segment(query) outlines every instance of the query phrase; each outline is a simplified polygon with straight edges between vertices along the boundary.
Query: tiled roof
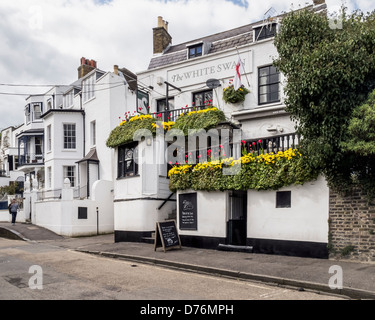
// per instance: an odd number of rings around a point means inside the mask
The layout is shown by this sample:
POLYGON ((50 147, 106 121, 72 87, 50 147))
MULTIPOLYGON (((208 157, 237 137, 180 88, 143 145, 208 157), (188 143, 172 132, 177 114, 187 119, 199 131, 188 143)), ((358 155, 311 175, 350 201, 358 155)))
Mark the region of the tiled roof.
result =
MULTIPOLYGON (((257 22, 236 28, 197 39, 168 47, 164 53, 158 56, 153 57, 149 63, 148 70, 187 60, 187 45, 199 42, 212 44, 207 55, 247 44, 253 42, 253 27, 262 23, 264 21, 257 21, 257 22)), ((325 3, 316 6, 310 5, 301 9, 296 10, 296 11, 304 9, 313 10, 316 12, 326 10, 326 4, 325 3)), ((286 14, 284 13, 277 17, 282 17, 286 14)))
MULTIPOLYGON (((187 45, 191 43, 201 42, 206 43, 212 43, 208 54, 214 53, 246 44, 252 42, 252 27, 256 24, 250 24, 244 26, 223 32, 215 34, 191 41, 169 47, 162 55, 152 58, 149 65, 148 70, 152 69, 182 61, 187 60, 187 45)), ((255 23, 259 25, 259 22, 255 23)))

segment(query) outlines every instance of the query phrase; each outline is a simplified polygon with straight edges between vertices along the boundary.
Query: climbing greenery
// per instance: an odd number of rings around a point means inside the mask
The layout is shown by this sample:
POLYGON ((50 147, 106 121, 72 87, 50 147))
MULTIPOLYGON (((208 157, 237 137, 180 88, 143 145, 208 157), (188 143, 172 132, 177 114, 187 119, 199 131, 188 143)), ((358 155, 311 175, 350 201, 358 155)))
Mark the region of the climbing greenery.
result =
POLYGON ((196 130, 203 129, 207 130, 216 127, 221 122, 226 121, 224 113, 215 107, 209 107, 205 109, 188 111, 180 114, 175 122, 171 121, 165 122, 158 121, 149 114, 143 115, 137 115, 122 121, 119 126, 118 126, 112 130, 106 142, 107 147, 114 148, 124 144, 129 143, 134 141, 134 134, 137 132, 146 132, 140 130, 144 129, 149 130, 152 134, 156 134, 156 128, 163 127, 164 131, 168 131, 171 129, 179 129, 184 135, 188 134, 189 130, 195 131, 196 130))
POLYGON ((155 128, 155 124, 156 120, 149 115, 142 115, 140 116, 136 116, 131 118, 127 120, 122 121, 119 126, 118 126, 112 130, 106 142, 107 147, 114 148, 121 145, 135 141, 134 140, 134 135, 138 130, 142 129, 146 129, 151 132, 155 133, 156 129, 155 128))
POLYGON ((375 13, 364 14, 359 11, 347 16, 345 9, 341 14, 342 28, 334 29, 330 27, 329 17, 306 10, 290 12, 283 18, 281 30, 274 38, 279 57, 274 61, 275 66, 285 75, 287 80, 284 89, 286 96, 285 102, 287 110, 296 122, 298 132, 303 136, 302 145, 312 165, 323 172, 330 186, 342 191, 349 190, 354 183, 366 182, 367 191, 375 190, 374 165, 368 154, 374 142, 373 130, 365 130, 360 124, 366 120, 371 127, 372 112, 368 107, 362 106, 375 86, 375 13))
POLYGON ((186 112, 181 114, 177 119, 174 124, 173 129, 178 129, 182 131, 184 135, 188 135, 190 129, 193 132, 198 130, 203 129, 207 130, 215 127, 221 122, 226 121, 226 118, 223 112, 215 107, 210 107, 205 109, 186 112))
POLYGON ((245 154, 239 159, 227 158, 219 160, 208 161, 194 165, 191 164, 177 165, 170 170, 168 174, 170 178, 169 187, 172 192, 189 189, 210 191, 241 190, 245 191, 250 189, 261 190, 276 190, 282 187, 294 184, 302 184, 308 181, 314 180, 319 176, 319 171, 311 167, 307 158, 301 150, 289 149, 283 152, 256 155, 252 153, 245 154), (229 170, 232 168, 233 172, 225 171, 225 169, 229 170))

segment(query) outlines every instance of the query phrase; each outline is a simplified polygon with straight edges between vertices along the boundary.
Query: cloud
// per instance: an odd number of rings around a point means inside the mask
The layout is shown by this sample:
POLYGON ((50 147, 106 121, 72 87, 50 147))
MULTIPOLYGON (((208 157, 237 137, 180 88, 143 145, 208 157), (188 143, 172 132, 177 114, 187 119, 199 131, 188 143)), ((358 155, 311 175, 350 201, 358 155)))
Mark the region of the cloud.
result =
MULTIPOLYGON (((159 14, 169 22, 169 30, 174 44, 192 40, 207 35, 238 27, 262 19, 265 12, 272 7, 279 13, 305 5, 306 0, 265 0, 261 1, 251 0, 177 0, 170 1, 152 0, 56 0, 52 1, 42 0, 19 0, 15 1, 5 0, 0 2, 0 40, 2 44, 0 55, 0 83, 43 84, 68 84, 77 79, 77 69, 81 57, 96 60, 99 68, 106 71, 111 70, 115 64, 137 72, 147 69, 152 53, 152 28, 156 26, 159 14)), ((24 96, 18 97, 0 95, 0 128, 19 123, 23 121, 24 96)), ((21 87, 17 88, 0 86, 0 92, 37 93, 46 92, 46 88, 21 87)), ((356 2, 371 7, 371 1, 358 0, 356 2)), ((341 0, 327 0, 327 3, 340 4, 341 0)))

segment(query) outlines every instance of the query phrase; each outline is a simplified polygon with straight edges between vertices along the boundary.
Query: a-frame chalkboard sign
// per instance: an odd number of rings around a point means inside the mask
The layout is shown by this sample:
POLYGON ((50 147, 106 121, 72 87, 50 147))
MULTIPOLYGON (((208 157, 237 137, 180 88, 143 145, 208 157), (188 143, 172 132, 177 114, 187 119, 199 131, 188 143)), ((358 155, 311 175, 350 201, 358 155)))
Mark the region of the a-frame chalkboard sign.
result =
POLYGON ((157 247, 163 247, 164 251, 176 248, 180 248, 181 250, 181 242, 178 233, 175 220, 169 220, 161 222, 156 222, 155 239, 154 245, 155 243, 154 250, 156 251, 157 247))

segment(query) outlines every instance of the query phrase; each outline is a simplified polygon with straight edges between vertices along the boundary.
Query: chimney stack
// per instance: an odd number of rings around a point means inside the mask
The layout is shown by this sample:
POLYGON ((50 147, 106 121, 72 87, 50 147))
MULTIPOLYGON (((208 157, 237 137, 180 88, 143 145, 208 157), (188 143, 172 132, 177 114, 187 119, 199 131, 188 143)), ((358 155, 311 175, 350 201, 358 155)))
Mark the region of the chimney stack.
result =
POLYGON ((313 0, 313 1, 314 6, 321 5, 319 4, 324 4, 325 2, 325 0, 313 0))
POLYGON ((78 79, 82 78, 83 77, 93 70, 97 68, 97 62, 94 60, 89 60, 83 57, 82 57, 80 61, 81 65, 78 68, 78 79))
POLYGON ((119 67, 118 69, 118 65, 114 65, 114 72, 117 76, 119 74, 118 71, 119 67))
POLYGON ((154 54, 161 53, 172 43, 172 37, 169 35, 168 30, 168 22, 164 21, 162 17, 160 15, 158 18, 158 24, 156 28, 153 28, 153 52, 154 54))

